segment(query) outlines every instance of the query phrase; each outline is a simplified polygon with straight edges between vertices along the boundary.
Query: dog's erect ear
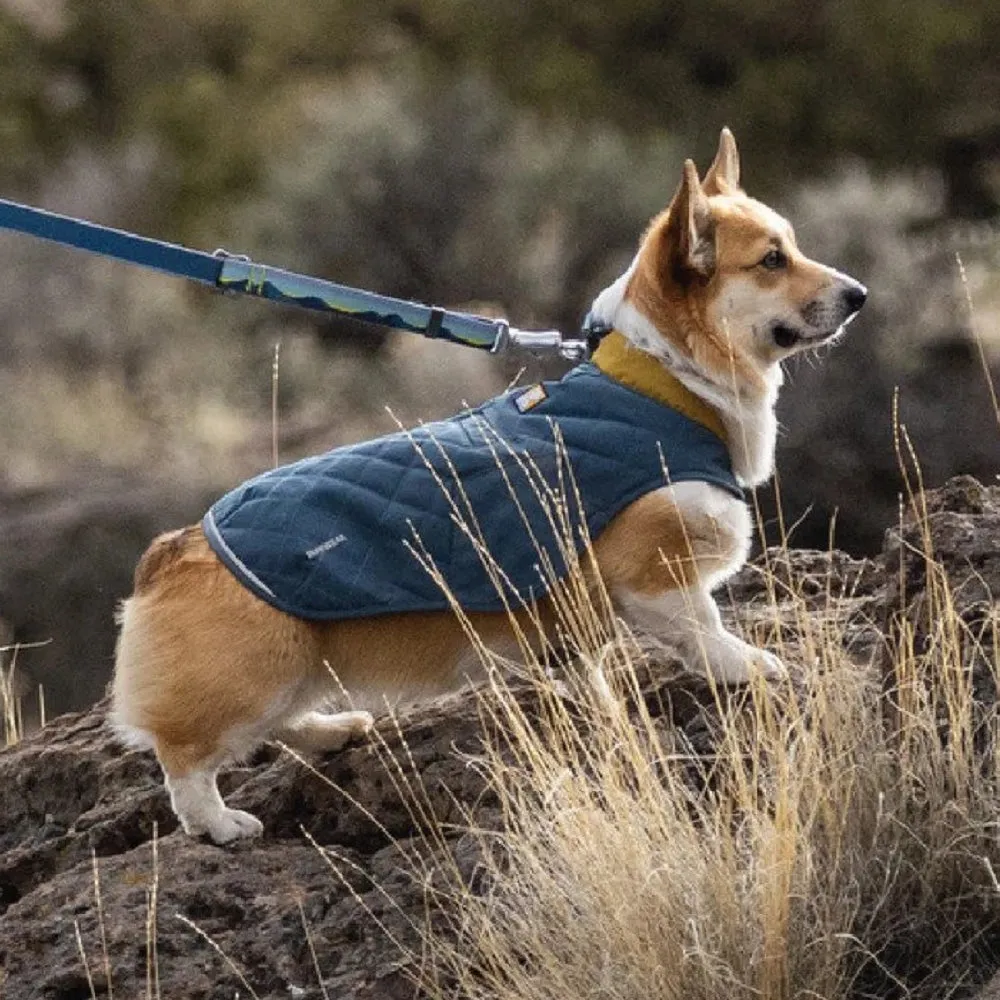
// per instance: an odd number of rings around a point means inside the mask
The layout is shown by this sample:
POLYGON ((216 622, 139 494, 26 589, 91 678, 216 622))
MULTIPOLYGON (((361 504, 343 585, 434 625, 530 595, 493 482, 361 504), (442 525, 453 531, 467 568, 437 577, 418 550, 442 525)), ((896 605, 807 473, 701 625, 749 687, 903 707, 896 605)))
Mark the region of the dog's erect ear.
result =
POLYGON ((715 227, 707 197, 703 190, 693 161, 686 159, 681 182, 670 205, 669 218, 666 234, 669 241, 672 270, 675 278, 682 281, 692 273, 709 279, 715 270, 715 227))
POLYGON ((715 159, 706 175, 703 186, 706 194, 711 195, 731 193, 740 189, 740 159, 735 139, 729 128, 722 128, 719 144, 715 159))

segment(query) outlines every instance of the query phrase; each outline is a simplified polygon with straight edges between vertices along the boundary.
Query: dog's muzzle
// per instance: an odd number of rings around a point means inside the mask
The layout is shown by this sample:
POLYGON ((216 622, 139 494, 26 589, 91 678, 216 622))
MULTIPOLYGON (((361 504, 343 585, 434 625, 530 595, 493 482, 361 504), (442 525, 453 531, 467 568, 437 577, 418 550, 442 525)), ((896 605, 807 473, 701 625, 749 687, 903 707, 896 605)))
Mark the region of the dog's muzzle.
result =
POLYGON ((854 319, 867 300, 867 288, 859 282, 844 276, 839 279, 837 290, 827 297, 814 299, 801 310, 802 327, 783 321, 776 322, 772 328, 772 337, 777 347, 787 350, 800 346, 812 346, 825 342, 840 333, 846 325, 854 319))

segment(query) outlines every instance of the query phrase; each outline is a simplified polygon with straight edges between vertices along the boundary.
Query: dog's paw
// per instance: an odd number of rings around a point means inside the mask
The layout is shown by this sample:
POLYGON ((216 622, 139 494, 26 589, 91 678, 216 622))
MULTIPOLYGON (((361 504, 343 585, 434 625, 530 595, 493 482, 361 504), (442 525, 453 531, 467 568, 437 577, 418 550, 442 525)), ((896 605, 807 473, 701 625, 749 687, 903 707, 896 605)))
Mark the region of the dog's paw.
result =
POLYGON ((356 710, 323 716, 319 713, 313 716, 316 727, 314 734, 326 750, 340 749, 351 741, 365 737, 374 727, 374 720, 372 714, 366 711, 356 710))
POLYGON ((772 653, 749 644, 733 636, 727 636, 725 644, 720 644, 713 652, 709 664, 709 671, 715 680, 727 685, 737 685, 749 683, 756 677, 760 677, 769 682, 777 682, 787 677, 787 669, 781 660, 772 653))
POLYGON ((338 718, 343 721, 345 725, 350 731, 350 735, 354 737, 359 737, 367 735, 374 726, 374 719, 371 713, 366 711, 350 711, 339 714, 338 718))
POLYGON ((354 739, 363 737, 370 732, 374 724, 372 714, 366 711, 348 711, 336 713, 310 711, 274 734, 277 740, 303 752, 330 752, 337 751, 354 739))
POLYGON ((263 832, 263 823, 249 812, 224 807, 220 812, 200 823, 182 822, 185 832, 192 836, 206 835, 215 843, 221 845, 244 839, 260 836, 263 832))
POLYGON ((769 682, 776 682, 786 679, 788 675, 788 669, 780 658, 765 650, 754 648, 754 654, 751 661, 751 671, 757 673, 769 682))
POLYGON ((263 832, 263 823, 250 813, 240 810, 226 808, 208 832, 213 841, 219 844, 225 844, 236 840, 260 836, 263 832))

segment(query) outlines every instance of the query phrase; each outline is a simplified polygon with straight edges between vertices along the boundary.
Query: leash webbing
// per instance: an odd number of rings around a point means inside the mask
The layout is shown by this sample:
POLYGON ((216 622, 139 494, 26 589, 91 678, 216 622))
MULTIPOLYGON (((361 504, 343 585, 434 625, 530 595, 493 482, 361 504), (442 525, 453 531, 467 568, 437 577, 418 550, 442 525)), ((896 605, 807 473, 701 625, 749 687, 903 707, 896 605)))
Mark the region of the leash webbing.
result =
POLYGON ((553 351, 572 361, 587 356, 585 341, 564 339, 559 331, 525 331, 510 327, 508 323, 368 292, 326 280, 254 262, 220 249, 211 254, 6 200, 0 198, 0 229, 6 229, 199 282, 225 291, 245 294, 320 312, 348 316, 359 321, 423 335, 498 353, 513 347, 537 351, 553 351))

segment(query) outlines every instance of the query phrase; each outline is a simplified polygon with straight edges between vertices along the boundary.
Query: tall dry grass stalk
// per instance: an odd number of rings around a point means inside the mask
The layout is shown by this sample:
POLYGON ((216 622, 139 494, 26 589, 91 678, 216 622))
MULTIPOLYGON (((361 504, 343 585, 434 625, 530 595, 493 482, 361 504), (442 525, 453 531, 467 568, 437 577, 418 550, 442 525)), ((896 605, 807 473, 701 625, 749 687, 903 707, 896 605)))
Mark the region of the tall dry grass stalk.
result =
POLYGON ((963 300, 967 308, 969 324, 983 370, 986 382, 998 428, 1000 430, 1000 402, 990 366, 985 337, 979 325, 966 270, 961 254, 956 253, 955 258, 963 300))
POLYGON ((2 736, 2 746, 10 746, 20 741, 23 730, 21 704, 21 699, 15 681, 15 673, 17 661, 17 645, 0 646, 0 721, 0 736, 2 736))
MULTIPOLYGON (((12 746, 20 741, 28 728, 26 724, 26 714, 31 718, 24 708, 24 692, 17 669, 19 651, 44 647, 48 641, 29 643, 12 643, 8 645, 0 645, 0 748, 12 746)), ((37 685, 37 724, 43 728, 47 720, 43 685, 37 685)), ((5 635, 0 622, 0 640, 5 635)))

